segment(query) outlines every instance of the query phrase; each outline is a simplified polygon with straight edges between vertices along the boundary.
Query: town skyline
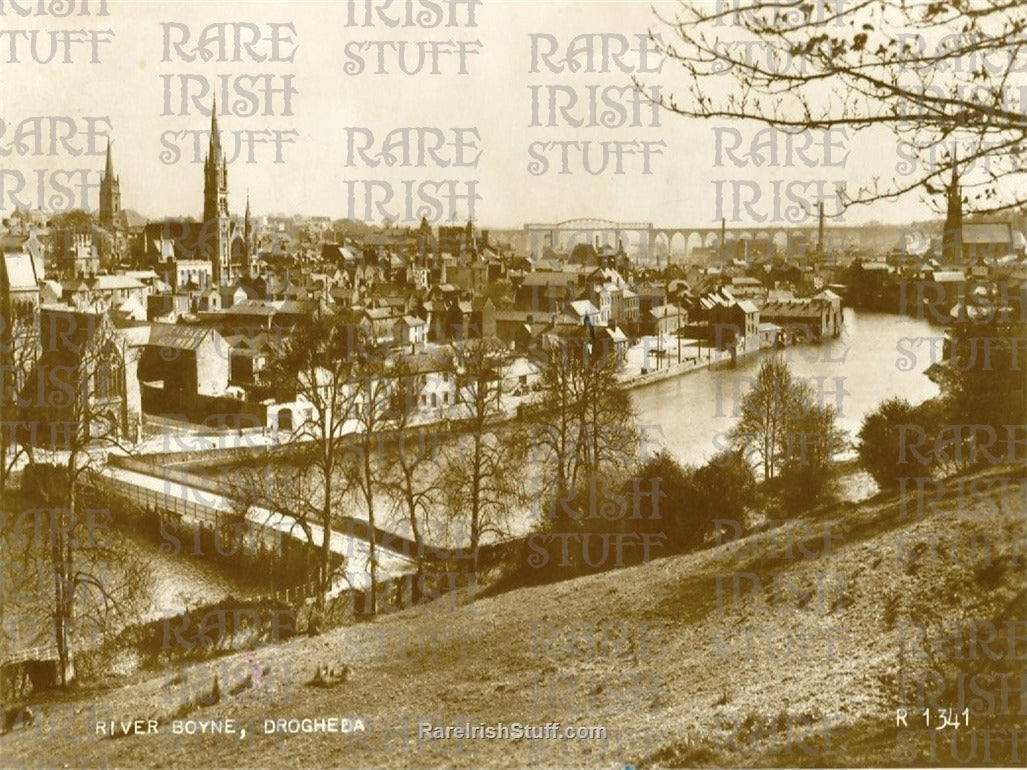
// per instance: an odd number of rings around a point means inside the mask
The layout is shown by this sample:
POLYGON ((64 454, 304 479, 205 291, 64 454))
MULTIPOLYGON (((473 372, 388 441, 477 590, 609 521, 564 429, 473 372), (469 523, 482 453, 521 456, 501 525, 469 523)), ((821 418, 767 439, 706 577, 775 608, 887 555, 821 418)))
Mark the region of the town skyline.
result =
MULTIPOLYGON (((102 152, 89 155, 104 159, 103 168, 96 171, 98 181, 89 187, 90 193, 83 205, 60 210, 48 210, 18 203, 4 215, 18 211, 57 215, 72 210, 83 210, 103 220, 105 186, 108 175, 113 171, 117 181, 119 199, 122 174, 118 162, 113 160, 117 142, 113 134, 99 134, 98 139, 105 141, 102 152)), ((242 194, 229 185, 225 191, 226 200, 241 199, 242 206, 227 205, 231 219, 242 219, 245 211, 250 211, 253 217, 325 219, 366 224, 373 227, 383 227, 383 220, 355 219, 319 211, 310 212, 252 206, 254 199, 248 187, 242 194)), ((714 220, 705 224, 693 221, 669 223, 604 216, 602 212, 571 212, 554 216, 544 221, 562 223, 589 219, 617 223, 648 222, 659 229, 706 230, 719 228, 726 219, 714 220)), ((871 218, 837 224, 847 228, 872 227, 915 227, 919 225, 942 223, 945 218, 943 213, 924 208, 922 219, 885 219, 871 218)), ((812 219, 799 223, 773 222, 769 224, 732 222, 725 227, 730 231, 786 230, 807 231, 817 228, 817 220, 812 219)), ((154 213, 129 204, 118 207, 147 221, 180 220, 204 221, 205 217, 183 210, 154 213)), ((520 230, 543 220, 495 223, 458 217, 450 220, 428 220, 432 226, 463 224, 470 220, 478 227, 503 231, 520 230)), ((414 229, 419 226, 420 220, 388 220, 387 226, 414 229)), ((1024 216, 1015 212, 990 216, 996 219, 1024 216)), ((216 122, 220 115, 208 110, 207 119, 216 122)), ((191 164, 206 167, 209 149, 202 160, 191 164)), ((204 185, 197 185, 198 194, 206 200, 204 185)), ((208 146, 213 135, 209 130, 203 133, 208 146)), ((233 166, 226 157, 224 164, 227 170, 233 166)), ((206 184, 206 170, 202 174, 206 184)), ((827 223, 835 223, 832 217, 827 223)), ((219 137, 224 133, 219 129, 219 137)))

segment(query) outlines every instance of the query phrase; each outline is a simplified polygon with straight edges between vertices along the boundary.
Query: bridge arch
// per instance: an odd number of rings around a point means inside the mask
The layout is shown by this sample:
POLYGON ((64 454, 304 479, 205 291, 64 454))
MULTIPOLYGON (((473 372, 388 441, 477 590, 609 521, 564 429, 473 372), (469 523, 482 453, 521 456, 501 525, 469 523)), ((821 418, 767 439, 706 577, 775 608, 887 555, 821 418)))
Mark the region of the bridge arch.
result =
POLYGON ((701 234, 694 231, 688 233, 686 241, 686 258, 691 261, 695 256, 695 250, 703 247, 703 240, 701 234))
POLYGON ((670 237, 667 231, 660 231, 655 234, 654 241, 654 256, 662 260, 666 260, 669 256, 670 252, 670 237))
POLYGON ((685 233, 681 231, 675 231, 671 237, 670 244, 670 258, 671 262, 679 263, 685 261, 687 257, 687 237, 685 233))

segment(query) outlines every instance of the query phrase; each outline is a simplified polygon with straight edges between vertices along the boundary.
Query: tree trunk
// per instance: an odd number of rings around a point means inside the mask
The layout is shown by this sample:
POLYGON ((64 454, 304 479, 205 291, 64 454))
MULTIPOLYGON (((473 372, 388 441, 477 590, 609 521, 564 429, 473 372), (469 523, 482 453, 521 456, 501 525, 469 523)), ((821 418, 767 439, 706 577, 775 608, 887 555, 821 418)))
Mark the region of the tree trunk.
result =
POLYGON ((66 617, 65 613, 67 585, 64 568, 63 559, 64 550, 62 530, 63 524, 63 513, 57 513, 53 522, 54 527, 51 531, 51 556, 53 561, 54 579, 54 632, 59 664, 59 681, 62 686, 66 685, 68 681, 67 675, 69 668, 69 652, 66 631, 66 617))
POLYGON ((478 558, 480 531, 481 482, 482 478, 481 463, 481 443, 483 439, 481 432, 483 425, 475 435, 475 447, 472 477, 471 523, 470 542, 472 553, 472 575, 476 578, 478 570, 478 558))
POLYGON ((407 499, 408 515, 416 550, 415 554, 417 569, 411 594, 411 601, 415 606, 421 598, 421 589, 423 581, 424 567, 424 552, 421 533, 417 521, 417 507, 414 493, 413 470, 403 465, 402 470, 406 487, 405 491, 407 499))
POLYGON ((377 611, 377 565, 375 519, 373 500, 372 474, 370 462, 370 437, 369 432, 365 436, 364 456, 365 498, 367 506, 368 520, 369 567, 370 579, 370 614, 375 615, 377 611))
POLYGON ((332 507, 331 494, 332 490, 331 473, 325 474, 324 499, 322 514, 322 525, 323 533, 320 557, 320 588, 317 605, 319 609, 323 612, 326 606, 328 593, 332 587, 330 582, 332 518, 331 513, 332 507))
MULTIPOLYGON (((67 508, 58 508, 51 518, 51 552, 54 563, 55 592, 54 601, 55 641, 58 655, 60 684, 65 687, 74 677, 72 646, 70 640, 70 626, 72 615, 73 587, 70 580, 73 574, 71 545, 66 536, 72 522, 66 520, 66 516, 73 516, 76 503, 76 482, 71 474, 67 499, 67 508)), ((75 456, 73 452, 69 460, 69 472, 72 473, 75 456)))

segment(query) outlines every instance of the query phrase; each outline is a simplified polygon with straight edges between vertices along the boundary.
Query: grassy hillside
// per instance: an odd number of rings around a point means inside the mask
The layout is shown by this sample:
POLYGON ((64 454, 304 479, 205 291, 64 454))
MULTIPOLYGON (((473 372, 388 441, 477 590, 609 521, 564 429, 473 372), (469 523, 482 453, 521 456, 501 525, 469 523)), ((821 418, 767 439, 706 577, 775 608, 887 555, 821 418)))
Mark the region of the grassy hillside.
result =
POLYGON ((0 738, 3 766, 287 767, 599 767, 899 765, 1022 765, 1027 748, 1025 705, 1025 514, 1023 469, 1006 468, 948 481, 932 507, 919 512, 916 493, 824 509, 767 533, 641 566, 508 593, 456 607, 450 599, 368 623, 204 664, 111 692, 78 693, 37 707, 36 725, 0 738), (418 722, 447 726, 499 722, 606 727, 605 740, 427 740, 418 738, 418 722), (366 733, 264 735, 264 719, 363 718, 366 733), (184 736, 171 734, 173 715, 194 719, 232 719, 247 735, 184 736), (159 734, 95 737, 95 720, 159 718, 159 734), (968 725, 936 731, 919 715, 925 705, 971 709, 968 725), (344 681, 309 685, 320 666, 332 666, 344 681), (202 705, 217 674, 219 703, 202 705), (896 728, 896 708, 908 710, 907 728, 896 728))

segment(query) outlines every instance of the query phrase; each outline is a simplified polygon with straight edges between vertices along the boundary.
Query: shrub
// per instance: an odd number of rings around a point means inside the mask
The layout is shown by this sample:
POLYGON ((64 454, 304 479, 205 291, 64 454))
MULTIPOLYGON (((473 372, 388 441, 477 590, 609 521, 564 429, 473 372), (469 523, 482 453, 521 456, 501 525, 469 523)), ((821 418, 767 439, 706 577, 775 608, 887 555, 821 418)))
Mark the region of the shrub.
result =
POLYGON ((716 520, 736 521, 743 529, 747 505, 752 499, 756 489, 755 473, 740 451, 723 451, 690 474, 685 493, 688 502, 678 525, 676 542, 679 548, 685 549, 701 546, 707 535, 712 532, 716 520))
POLYGON ((903 398, 892 398, 881 403, 878 408, 866 416, 859 432, 857 450, 860 463, 882 488, 889 489, 898 487, 900 478, 931 475, 937 462, 933 454, 925 448, 932 445, 940 423, 940 409, 936 403, 930 401, 915 407, 903 398))

